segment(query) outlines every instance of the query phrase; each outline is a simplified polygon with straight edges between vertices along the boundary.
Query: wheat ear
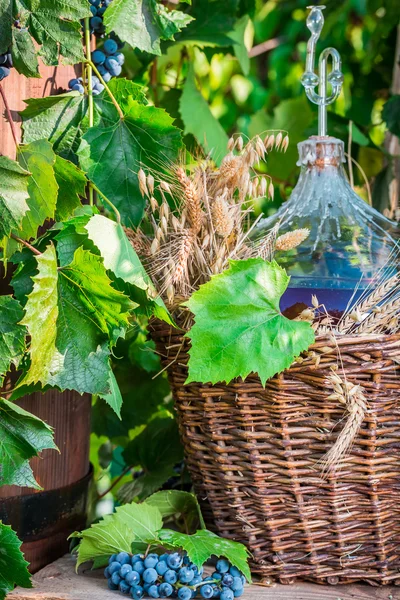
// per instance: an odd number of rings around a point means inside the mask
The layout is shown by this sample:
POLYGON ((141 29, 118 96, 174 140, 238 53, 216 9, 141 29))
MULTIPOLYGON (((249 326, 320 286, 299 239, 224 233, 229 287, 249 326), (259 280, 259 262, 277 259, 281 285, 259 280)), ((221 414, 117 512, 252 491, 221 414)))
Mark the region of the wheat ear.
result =
POLYGON ((235 223, 232 213, 228 204, 223 196, 218 196, 215 200, 212 206, 212 219, 214 227, 216 233, 223 237, 228 237, 231 233, 234 227, 235 223))
POLYGON ((328 378, 329 385, 333 386, 334 392, 327 398, 336 400, 345 405, 348 411, 349 416, 335 443, 322 459, 323 472, 328 473, 335 472, 341 465, 343 458, 347 455, 364 420, 367 409, 367 402, 360 385, 355 385, 348 381, 343 381, 337 373, 333 372, 328 378))
POLYGON ((175 260, 175 270, 172 277, 171 284, 179 284, 184 283, 183 281, 188 269, 188 259, 192 250, 195 235, 193 231, 189 229, 186 229, 181 232, 179 247, 175 260))
POLYGON ((275 248, 278 251, 285 251, 290 250, 296 247, 302 243, 309 236, 310 230, 306 228, 298 229, 286 233, 278 237, 276 241, 275 248))
POLYGON ((176 171, 177 177, 184 191, 184 205, 187 211, 187 215, 194 234, 197 235, 201 229, 204 218, 204 213, 202 209, 197 189, 194 183, 186 174, 183 168, 179 167, 176 171))

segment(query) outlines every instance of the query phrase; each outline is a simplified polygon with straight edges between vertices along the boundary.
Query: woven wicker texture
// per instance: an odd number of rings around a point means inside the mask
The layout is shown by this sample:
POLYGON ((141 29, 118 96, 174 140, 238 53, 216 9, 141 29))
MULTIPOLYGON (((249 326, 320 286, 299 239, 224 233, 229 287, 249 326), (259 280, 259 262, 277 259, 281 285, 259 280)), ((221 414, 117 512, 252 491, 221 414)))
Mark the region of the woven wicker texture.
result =
POLYGON ((169 376, 175 400, 188 467, 208 525, 221 535, 245 543, 252 554, 252 571, 266 578, 273 576, 285 584, 300 578, 332 583, 362 580, 372 583, 400 583, 400 410, 399 406, 400 336, 341 336, 336 349, 328 338, 319 337, 311 350, 321 357, 317 367, 310 358, 269 381, 264 389, 256 375, 225 385, 184 384, 187 374, 188 342, 179 331, 171 329, 163 323, 154 321, 152 334, 169 376), (342 361, 338 373, 354 384, 362 384, 368 411, 340 470, 323 475, 322 458, 332 447, 346 422, 346 408, 335 399, 327 398, 333 391, 329 381, 330 369, 342 361))

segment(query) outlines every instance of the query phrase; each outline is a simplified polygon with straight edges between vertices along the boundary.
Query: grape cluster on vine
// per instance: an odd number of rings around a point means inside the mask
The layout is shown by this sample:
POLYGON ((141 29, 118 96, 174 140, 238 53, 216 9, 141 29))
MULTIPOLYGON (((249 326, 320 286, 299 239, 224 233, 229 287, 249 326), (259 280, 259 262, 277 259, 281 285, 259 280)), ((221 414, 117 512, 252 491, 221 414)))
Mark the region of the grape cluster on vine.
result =
POLYGON ((1 81, 10 74, 10 70, 13 66, 13 64, 11 52, 8 52, 1 55, 0 56, 0 81, 1 81))
POLYGON ((121 552, 111 556, 104 573, 108 581, 108 585, 111 590, 117 590, 137 600, 146 596, 152 598, 177 598, 181 600, 189 600, 196 597, 207 599, 216 598, 223 600, 232 600, 239 597, 243 594, 245 579, 242 573, 226 559, 218 559, 216 566, 216 571, 209 576, 204 576, 203 567, 199 568, 191 562, 186 554, 181 552, 167 553, 160 555, 152 553, 147 555, 137 554, 132 556, 125 552, 121 552))

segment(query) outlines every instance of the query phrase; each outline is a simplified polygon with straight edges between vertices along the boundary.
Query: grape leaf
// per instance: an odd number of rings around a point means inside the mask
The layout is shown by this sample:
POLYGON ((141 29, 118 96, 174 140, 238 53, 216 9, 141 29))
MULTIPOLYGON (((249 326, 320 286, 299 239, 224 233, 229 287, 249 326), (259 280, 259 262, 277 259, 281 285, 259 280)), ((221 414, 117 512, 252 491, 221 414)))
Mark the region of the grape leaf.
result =
POLYGON ((138 478, 134 479, 123 484, 118 490, 116 495, 119 502, 123 504, 131 501, 136 498, 141 501, 146 499, 155 492, 161 488, 169 479, 175 475, 173 468, 169 465, 154 471, 141 474, 138 478))
POLYGON ((147 548, 147 539, 154 539, 162 525, 162 516, 156 507, 133 503, 116 509, 115 513, 106 516, 99 522, 80 533, 76 532, 69 537, 77 537, 82 539, 77 549, 77 568, 83 563, 94 558, 108 556, 116 552, 125 551, 130 553, 132 542, 143 551, 147 548))
POLYGON ((28 460, 45 449, 57 449, 53 440, 53 432, 52 428, 35 416, 9 401, 0 398, 0 485, 16 485, 42 489, 35 479, 28 460))
POLYGON ((150 278, 141 263, 137 255, 129 241, 121 225, 101 215, 94 215, 90 220, 86 226, 89 238, 91 239, 103 258, 106 269, 112 271, 116 277, 121 279, 126 283, 130 284, 145 291, 153 300, 150 300, 150 305, 155 310, 149 311, 168 323, 173 324, 168 311, 161 297, 157 295, 155 288, 150 278))
POLYGON ((64 221, 72 215, 75 209, 81 205, 81 197, 85 197, 86 178, 83 172, 71 162, 57 155, 54 167, 54 172, 58 187, 58 194, 55 214, 55 218, 60 221, 64 221))
POLYGON ((26 329, 20 323, 24 313, 21 306, 18 301, 9 296, 0 296, 0 312, 1 316, 0 325, 0 387, 3 382, 3 377, 7 372, 11 364, 18 366, 25 350, 25 343, 26 329))
POLYGON ((104 22, 107 34, 113 31, 123 40, 128 43, 134 48, 157 55, 161 55, 160 40, 173 40, 175 34, 185 27, 192 21, 193 17, 177 10, 168 11, 163 5, 155 0, 139 0, 135 2, 128 0, 114 0, 107 9, 104 15, 104 22))
POLYGON ((38 274, 33 277, 34 286, 26 305, 26 314, 23 320, 31 337, 31 346, 30 350, 31 366, 18 385, 40 382, 64 389, 74 389, 81 393, 106 394, 110 393, 109 345, 122 335, 128 323, 129 311, 135 306, 127 297, 112 288, 101 258, 80 247, 76 251, 72 262, 68 265, 58 268, 54 246, 49 245, 45 252, 37 258, 38 274))
POLYGON ((3 524, 0 520, 0 600, 5 600, 7 595, 16 585, 26 588, 32 588, 31 576, 28 570, 29 563, 25 560, 20 548, 22 543, 18 538, 16 533, 12 530, 11 526, 3 524))
POLYGON ((212 114, 206 100, 196 86, 194 70, 192 64, 189 69, 180 100, 180 113, 185 127, 184 134, 190 133, 194 135, 198 142, 203 148, 206 154, 211 153, 213 159, 218 165, 226 154, 227 150, 228 136, 220 123, 212 114))
POLYGON ((174 547, 183 548, 187 553, 190 560, 199 567, 203 565, 211 556, 224 557, 240 570, 249 582, 251 582, 251 575, 248 563, 249 552, 243 544, 223 538, 205 529, 201 529, 192 535, 189 535, 170 530, 163 529, 159 533, 160 540, 174 547))
MULTIPOLYGON (((26 29, 40 47, 39 53, 46 65, 57 65, 59 56, 61 54, 63 64, 75 64, 84 60, 84 56, 81 38, 81 25, 80 20, 91 15, 88 3, 83 0, 43 0, 36 2, 29 0, 9 0, 0 4, 0 23, 3 19, 10 25, 14 20, 19 19, 21 29, 26 29)), ((6 52, 10 42, 8 33, 4 39, 0 40, 0 53, 6 52)), ((28 75, 29 71, 24 64, 23 74, 28 75)), ((32 52, 32 41, 28 50, 32 52)), ((16 67, 20 65, 17 59, 16 67)))
POLYGON ((229 268, 221 274, 212 277, 210 281, 200 287, 185 304, 195 315, 195 323, 187 335, 191 341, 188 383, 193 381, 217 383, 223 381, 229 382, 236 377, 246 378, 249 373, 254 372, 258 374, 264 386, 267 380, 291 365, 294 359, 314 341, 314 333, 309 323, 289 320, 280 313, 279 300, 286 289, 290 279, 282 268, 274 260, 270 263, 259 258, 240 261, 231 260, 229 268))
POLYGON ((121 393, 119 388, 118 383, 112 370, 110 365, 109 370, 109 377, 108 384, 110 389, 110 393, 99 395, 112 409, 115 412, 119 419, 121 419, 121 409, 123 401, 121 393))
MULTIPOLYGON (((82 135, 89 129, 88 108, 87 96, 75 91, 63 94, 41 98, 33 98, 24 101, 28 105, 20 114, 23 120, 24 142, 26 143, 45 138, 52 143, 54 151, 64 158, 77 164, 76 152, 79 146, 82 135)), ((120 105, 127 106, 132 98, 145 105, 146 101, 143 91, 143 87, 125 79, 118 78, 110 81, 109 87, 120 105)), ((94 97, 94 125, 102 124, 107 125, 112 124, 118 117, 116 109, 105 92, 94 97)))
POLYGON ((32 174, 28 181, 28 189, 29 197, 28 202, 29 210, 24 217, 21 226, 22 231, 19 235, 27 239, 36 237, 38 227, 42 225, 46 220, 54 217, 58 191, 58 185, 54 173, 54 166, 56 158, 51 145, 47 140, 42 139, 31 143, 25 146, 20 146, 18 156, 18 160, 22 167, 32 174))
POLYGON ((30 174, 16 162, 4 156, 0 156, 0 240, 5 236, 9 236, 11 231, 19 228, 23 218, 28 210, 27 200, 29 196, 28 191, 28 181, 30 174))
POLYGON ((24 29, 20 29, 13 27, 12 30, 12 49, 13 65, 17 71, 27 77, 40 77, 38 60, 36 54, 35 48, 28 30, 24 29))
POLYGON ((77 549, 77 560, 76 569, 80 565, 88 561, 98 558, 108 557, 113 554, 123 551, 131 553, 131 544, 135 537, 134 532, 130 524, 121 523, 115 518, 115 514, 104 516, 102 520, 94 524, 89 528, 80 532, 73 533, 69 538, 80 538, 81 540, 77 549))
POLYGON ((399 94, 391 96, 383 107, 382 115, 382 119, 385 121, 390 132, 400 137, 400 95, 399 94))
POLYGON ((194 494, 179 490, 163 490, 155 493, 146 499, 146 504, 158 508, 163 518, 166 518, 177 515, 184 515, 186 519, 197 517, 200 522, 201 528, 205 530, 205 525, 198 500, 194 494))
POLYGON ((139 190, 137 174, 142 164, 154 167, 162 162, 169 163, 176 159, 182 143, 180 130, 172 125, 173 121, 165 111, 151 106, 145 106, 132 99, 125 111, 123 119, 117 119, 110 127, 99 126, 91 127, 84 136, 78 153, 81 167, 106 197, 110 199, 120 212, 124 224, 128 226, 137 225, 143 217, 145 202, 139 190))
POLYGON ((229 35, 234 27, 238 2, 237 0, 226 0, 222 2, 219 0, 197 0, 190 11, 190 14, 196 19, 187 28, 176 36, 176 40, 180 42, 189 42, 197 44, 201 46, 232 46, 232 39, 229 35))

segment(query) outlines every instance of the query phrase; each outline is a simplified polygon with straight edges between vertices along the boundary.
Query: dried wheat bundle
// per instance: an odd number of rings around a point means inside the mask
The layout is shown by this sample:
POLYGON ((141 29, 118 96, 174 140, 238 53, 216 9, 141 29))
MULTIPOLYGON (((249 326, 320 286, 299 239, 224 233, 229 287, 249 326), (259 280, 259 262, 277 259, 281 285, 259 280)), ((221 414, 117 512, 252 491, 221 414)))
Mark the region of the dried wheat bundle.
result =
POLYGON ((250 235, 257 221, 252 215, 253 201, 259 197, 273 199, 274 189, 270 176, 259 173, 266 170, 260 166, 269 151, 278 150, 286 151, 289 141, 288 135, 281 132, 271 132, 263 140, 259 135, 245 143, 241 136, 233 137, 228 141, 228 151, 218 169, 209 158, 198 160, 187 168, 182 164, 174 165, 162 174, 156 172, 146 173, 141 168, 138 175, 141 194, 148 198, 148 207, 142 228, 128 233, 129 239, 142 260, 159 293, 170 307, 174 308, 211 277, 227 268, 229 259, 241 259, 260 257, 271 260, 276 249, 287 250, 295 247, 308 236, 308 230, 297 230, 278 237, 278 226, 261 240, 252 241, 250 235))

